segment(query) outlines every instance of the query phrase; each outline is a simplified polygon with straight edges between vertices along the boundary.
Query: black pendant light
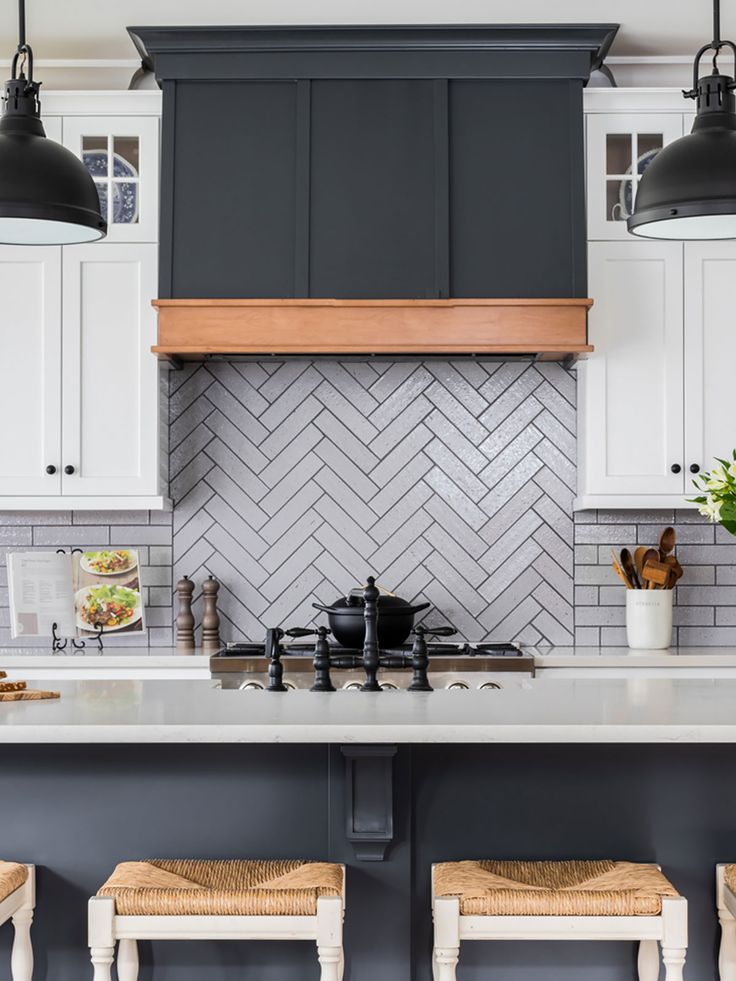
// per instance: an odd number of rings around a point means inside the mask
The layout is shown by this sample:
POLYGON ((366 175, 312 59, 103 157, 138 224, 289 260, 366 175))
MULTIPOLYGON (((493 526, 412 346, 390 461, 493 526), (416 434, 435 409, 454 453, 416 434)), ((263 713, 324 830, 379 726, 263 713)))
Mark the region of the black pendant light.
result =
POLYGON ((682 94, 697 101, 697 115, 691 133, 669 144, 660 151, 640 178, 633 214, 628 218, 628 230, 635 235, 656 239, 697 240, 736 239, 736 102, 734 98, 735 79, 719 71, 717 61, 722 48, 729 48, 736 58, 736 48, 732 42, 720 38, 720 0, 714 0, 713 16, 714 24, 713 40, 701 48, 695 58, 692 89, 682 94), (712 73, 698 78, 702 56, 713 50, 712 73))
POLYGON ((104 237, 108 226, 101 213, 95 184, 82 161, 63 146, 47 138, 40 118, 39 83, 33 80, 33 53, 25 38, 25 2, 19 0, 19 43, 12 62, 11 78, 5 85, 3 113, 0 123, 0 243, 39 245, 90 242, 104 237))

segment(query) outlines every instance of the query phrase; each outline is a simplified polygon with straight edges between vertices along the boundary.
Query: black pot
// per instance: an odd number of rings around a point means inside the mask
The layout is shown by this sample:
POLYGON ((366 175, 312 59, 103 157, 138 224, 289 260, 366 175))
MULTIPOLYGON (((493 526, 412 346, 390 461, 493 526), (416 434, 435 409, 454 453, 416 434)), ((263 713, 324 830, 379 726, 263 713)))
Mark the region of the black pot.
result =
MULTIPOLYGON (((379 647, 383 649, 398 647, 404 643, 413 629, 415 614, 427 609, 431 604, 427 602, 413 605, 396 596, 380 593, 377 605, 378 610, 377 629, 379 647)), ((313 607, 328 614, 330 629, 335 640, 344 647, 354 649, 362 649, 365 639, 364 599, 361 590, 355 590, 346 597, 341 598, 331 606, 313 603, 313 607)))

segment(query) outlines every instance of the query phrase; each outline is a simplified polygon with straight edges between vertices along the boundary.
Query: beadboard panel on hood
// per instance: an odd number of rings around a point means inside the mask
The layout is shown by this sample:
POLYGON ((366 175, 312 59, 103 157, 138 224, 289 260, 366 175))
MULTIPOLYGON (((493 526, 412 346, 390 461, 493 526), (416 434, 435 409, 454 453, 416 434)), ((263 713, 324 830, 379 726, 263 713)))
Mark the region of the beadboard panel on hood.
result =
POLYGON ((174 579, 187 573, 200 583, 209 570, 224 582, 220 594, 225 637, 260 639, 268 625, 307 625, 315 615, 311 601, 330 602, 369 575, 407 599, 427 598, 436 607, 428 622, 451 621, 467 640, 519 638, 527 643, 566 644, 573 640, 573 567, 571 506, 575 487, 575 375, 556 364, 449 362, 383 362, 292 361, 281 363, 225 363, 189 366, 171 378, 171 475, 174 500, 174 579))

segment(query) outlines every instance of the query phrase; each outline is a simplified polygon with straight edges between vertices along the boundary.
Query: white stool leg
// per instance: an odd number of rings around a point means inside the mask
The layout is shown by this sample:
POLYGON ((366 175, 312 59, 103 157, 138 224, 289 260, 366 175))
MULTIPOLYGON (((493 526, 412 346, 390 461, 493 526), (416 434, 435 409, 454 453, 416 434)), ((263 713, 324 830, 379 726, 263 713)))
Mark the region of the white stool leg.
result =
POLYGON ((736 920, 725 904, 724 896, 725 884, 724 878, 725 866, 719 865, 716 869, 716 897, 718 914, 721 931, 721 939, 719 951, 719 971, 720 981, 736 981, 736 920))
POLYGON ((132 939, 123 939, 119 941, 117 963, 118 981, 138 981, 139 963, 137 944, 136 940, 132 939))
POLYGON ((343 981, 345 965, 344 953, 341 949, 339 964, 338 967, 338 981, 343 981))
POLYGON ((665 897, 662 901, 663 934, 661 943, 662 951, 662 958, 665 968, 665 981, 683 981, 683 970, 686 957, 688 939, 687 924, 687 900, 683 897, 665 897))
POLYGON ((665 981, 683 981, 683 972, 686 956, 686 948, 663 948, 663 961, 665 968, 665 981))
POLYGON ((14 937, 11 954, 11 975, 12 981, 32 981, 33 965, 33 953, 30 934, 30 929, 33 916, 33 909, 21 908, 13 915, 12 919, 14 930, 14 937))
POLYGON ((459 899, 448 897, 441 897, 434 900, 434 930, 433 969, 435 981, 456 981, 456 970, 459 958, 459 899))
POLYGON ((11 953, 11 981, 32 981, 33 967, 33 952, 30 931, 35 905, 35 869, 34 865, 27 865, 28 876, 23 887, 23 904, 12 917, 14 929, 14 938, 11 953))
POLYGON ((340 957, 340 948, 332 947, 318 947, 318 957, 321 968, 321 973, 320 977, 321 981, 339 981, 340 957))
POLYGON ((94 972, 93 981, 111 981, 111 967, 114 960, 114 949, 115 945, 114 930, 115 905, 113 898, 101 897, 92 897, 88 905, 88 941, 94 972))
POLYGON ((344 964, 342 927, 343 913, 343 906, 342 899, 338 897, 321 897, 317 903, 317 945, 318 957, 321 968, 321 981, 340 981, 344 964))
POLYGON ((658 981, 660 965, 660 958, 658 945, 656 940, 640 941, 638 956, 638 973, 639 981, 658 981))

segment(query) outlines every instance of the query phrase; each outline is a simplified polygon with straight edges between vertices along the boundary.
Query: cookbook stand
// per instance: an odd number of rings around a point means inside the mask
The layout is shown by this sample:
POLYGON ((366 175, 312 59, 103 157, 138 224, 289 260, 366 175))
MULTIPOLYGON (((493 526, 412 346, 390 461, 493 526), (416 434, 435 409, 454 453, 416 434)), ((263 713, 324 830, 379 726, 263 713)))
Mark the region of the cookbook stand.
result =
MULTIPOLYGON (((57 635, 57 622, 52 623, 52 653, 58 653, 64 651, 67 647, 70 641, 74 650, 86 649, 86 640, 78 640, 74 638, 67 638, 63 640, 57 635)), ((97 642, 97 647, 99 652, 103 652, 103 646, 102 637, 103 629, 101 626, 97 633, 88 639, 97 642)), ((84 551, 79 548, 72 548, 70 554, 81 553, 84 551)), ((56 549, 57 554, 66 554, 66 550, 62 548, 56 549)))

